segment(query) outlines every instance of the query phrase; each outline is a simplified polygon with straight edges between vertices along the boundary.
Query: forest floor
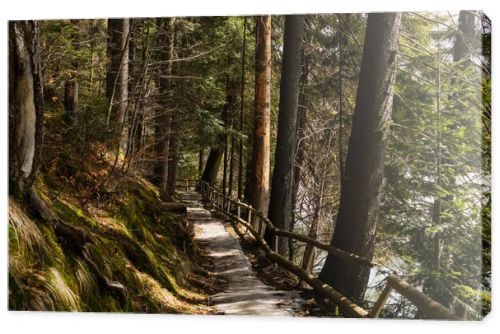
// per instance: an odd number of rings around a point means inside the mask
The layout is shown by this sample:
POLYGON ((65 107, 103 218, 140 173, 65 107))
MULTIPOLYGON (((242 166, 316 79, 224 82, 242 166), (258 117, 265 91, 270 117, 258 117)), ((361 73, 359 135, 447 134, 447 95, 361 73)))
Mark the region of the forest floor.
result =
MULTIPOLYGON (((210 296, 221 290, 221 284, 200 265, 204 259, 193 242, 194 226, 182 216, 169 212, 168 203, 162 202, 157 188, 143 178, 133 175, 124 176, 119 179, 111 178, 104 191, 93 191, 93 174, 100 175, 109 165, 104 162, 100 165, 96 164, 76 175, 75 183, 60 175, 64 168, 45 168, 39 175, 35 184, 35 191, 57 218, 54 222, 43 219, 24 198, 10 196, 9 201, 9 310, 163 313, 214 314, 216 309, 208 305, 210 296), (79 182, 82 178, 91 180, 87 183, 79 182)), ((67 158, 63 167, 69 165, 67 158)))
POLYGON ((194 223, 195 231, 194 239, 209 261, 210 270, 217 278, 225 283, 223 290, 211 296, 210 300, 220 314, 243 315, 286 316, 300 315, 303 301, 296 292, 288 290, 279 290, 262 282, 253 268, 249 259, 242 249, 240 242, 234 234, 230 225, 215 217, 213 213, 203 207, 200 194, 192 192, 181 193, 181 199, 188 207, 187 219, 194 223))

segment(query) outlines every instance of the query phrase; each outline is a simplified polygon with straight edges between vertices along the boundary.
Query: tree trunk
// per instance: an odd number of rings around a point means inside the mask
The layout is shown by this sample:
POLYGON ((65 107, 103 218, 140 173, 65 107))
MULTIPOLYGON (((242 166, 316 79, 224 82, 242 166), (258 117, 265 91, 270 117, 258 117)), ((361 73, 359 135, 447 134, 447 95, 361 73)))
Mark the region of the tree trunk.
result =
MULTIPOLYGON (((393 87, 395 76, 395 63, 398 46, 401 13, 374 13, 368 15, 368 19, 356 102, 344 176, 342 181, 339 211, 331 246, 371 259, 373 255, 374 243, 378 217, 378 210, 383 182, 383 163, 392 109, 393 87)), ((358 302, 363 299, 369 276, 369 268, 328 255, 324 266, 319 278, 358 302)))
POLYGON ((175 136, 171 136, 170 143, 169 155, 168 160, 168 168, 167 179, 166 194, 168 199, 171 200, 175 198, 175 189, 177 176, 178 166, 179 147, 178 138, 175 136))
MULTIPOLYGON (((300 82, 297 117, 297 150, 294 165, 294 172, 293 174, 294 180, 292 184, 292 206, 291 204, 292 216, 290 226, 290 231, 293 231, 296 222, 295 215, 300 179, 304 158, 304 150, 305 142, 299 145, 299 141, 304 137, 304 127, 306 122, 307 104, 307 98, 304 90, 308 81, 309 73, 308 60, 303 47, 302 54, 302 60, 300 82)), ((293 240, 289 239, 289 260, 294 261, 294 253, 293 240)))
POLYGON ((339 120, 338 129, 338 157, 339 169, 340 181, 342 181, 342 177, 344 173, 343 145, 343 135, 344 137, 343 128, 343 115, 344 111, 343 98, 343 62, 344 64, 343 55, 344 36, 343 29, 343 24, 341 20, 340 21, 341 14, 338 14, 339 23, 338 40, 339 69, 338 73, 339 87, 339 95, 338 116, 339 120))
POLYGON ((108 59, 108 65, 106 79, 106 96, 108 100, 108 105, 110 106, 107 120, 108 126, 112 123, 117 124, 118 129, 121 129, 126 119, 127 106, 128 102, 128 68, 129 59, 128 44, 130 29, 130 24, 129 19, 108 19, 108 41, 107 45, 108 59))
MULTIPOLYGON (((301 73, 301 61, 305 15, 287 15, 285 21, 283 57, 280 84, 280 94, 277 139, 275 154, 275 164, 273 173, 269 211, 269 217, 275 227, 289 231, 292 217, 293 178, 296 151, 297 147, 297 120, 299 84, 301 73)), ((288 240, 280 237, 277 250, 280 255, 286 256, 288 252, 288 240)), ((274 245, 274 236, 267 230, 265 238, 270 245, 274 245)))
MULTIPOLYGON (((224 164, 222 188, 224 195, 226 192, 227 161, 227 151, 228 137, 226 133, 220 136, 220 141, 224 143, 222 147, 215 147, 210 150, 202 177, 202 180, 212 185, 215 183, 220 165, 224 157, 224 164)), ((229 124, 229 115, 233 113, 236 96, 236 89, 234 81, 230 80, 228 75, 226 82, 226 101, 222 116, 224 120, 225 128, 227 131, 229 124)))
POLYGON ((79 48, 79 39, 80 20, 69 20, 74 25, 74 29, 79 29, 70 35, 71 41, 73 48, 74 53, 72 57, 69 78, 66 80, 65 85, 64 104, 65 110, 64 117, 67 124, 73 127, 77 125, 78 121, 79 105, 79 89, 78 72, 79 68, 78 59, 76 54, 79 48))
POLYGON ((204 149, 200 149, 199 151, 198 168, 198 178, 202 179, 201 178, 202 175, 205 162, 205 151, 204 149))
POLYGON ((223 153, 223 149, 219 148, 212 148, 209 153, 203 174, 201 179, 211 185, 215 183, 220 165, 222 158, 223 153))
MULTIPOLYGON (((227 155, 226 159, 227 169, 227 195, 231 197, 234 183, 234 145, 235 141, 231 132, 226 137, 226 145, 225 154, 227 155)), ((228 95, 226 115, 227 124, 226 126, 226 130, 232 130, 234 121, 234 113, 236 109, 237 86, 235 80, 230 80, 228 89, 229 89, 228 95)))
POLYGON ((251 165, 251 187, 248 200, 250 205, 267 216, 269 200, 270 136, 270 108, 271 88, 270 84, 271 78, 271 16, 258 16, 256 19, 256 41, 255 64, 255 103, 254 118, 252 160, 251 165))
POLYGON ((66 81, 65 84, 64 102, 65 112, 64 117, 67 124, 73 127, 77 125, 78 121, 79 105, 79 85, 78 80, 76 76, 74 76, 66 81))
MULTIPOLYGON (((247 17, 245 17, 243 24, 243 38, 242 51, 241 68, 240 107, 239 131, 243 134, 244 122, 244 105, 245 101, 244 97, 245 87, 245 72, 246 50, 246 35, 247 17)), ((243 159, 244 149, 243 140, 241 137, 239 140, 239 157, 238 180, 238 199, 241 200, 243 196, 243 159)))
POLYGON ((475 15, 474 11, 467 10, 463 10, 459 12, 458 27, 453 47, 453 61, 456 62, 462 61, 466 56, 470 57, 471 51, 470 49, 473 44, 475 29, 474 25, 475 23, 475 15))
POLYGON ((40 163, 40 158, 43 135, 43 100, 42 77, 39 51, 38 30, 36 21, 11 21, 9 25, 9 146, 9 172, 10 194, 26 192, 31 188, 40 163))
POLYGON ((130 120, 127 132, 125 159, 122 168, 125 168, 127 164, 130 164, 136 153, 140 151, 141 123, 142 119, 141 115, 142 111, 140 99, 141 93, 141 89, 137 92, 143 78, 142 70, 143 66, 140 62, 137 51, 138 34, 139 30, 134 23, 131 28, 128 51, 129 57, 129 82, 128 86, 129 106, 129 110, 131 110, 130 120))
POLYGON ((231 198, 233 192, 234 184, 234 153, 235 139, 231 137, 230 143, 229 160, 229 166, 228 187, 228 194, 231 198))
MULTIPOLYGON (((221 190, 222 194, 226 197, 227 185, 228 158, 228 138, 229 120, 228 122, 229 112, 230 98, 231 94, 230 89, 230 69, 231 59, 228 54, 226 68, 226 99, 224 107, 222 116, 224 124, 224 128, 223 143, 224 147, 223 154, 223 172, 221 190)), ((223 202, 223 207, 225 207, 225 203, 226 201, 224 197, 223 202)))
MULTIPOLYGON (((180 142, 178 137, 179 132, 173 134, 173 129, 177 130, 179 128, 178 119, 171 115, 169 115, 170 119, 169 124, 170 131, 168 135, 168 166, 167 175, 166 194, 168 199, 173 199, 175 196, 175 188, 177 176, 179 155, 179 148, 180 142)), ((176 18, 170 18, 168 22, 168 45, 167 43, 168 60, 174 60, 174 49, 176 41, 175 28, 174 26, 176 18)), ((167 87, 166 98, 172 98, 173 90, 174 89, 171 77, 173 73, 172 61, 168 61, 164 66, 166 66, 166 78, 163 78, 166 82, 167 87)), ((168 102, 164 103, 166 108, 168 102)))
POLYGON ((173 58, 175 33, 174 30, 174 18, 158 18, 157 25, 160 31, 159 41, 160 47, 160 53, 159 58, 162 63, 159 68, 160 76, 158 81, 160 94, 159 103, 161 107, 157 110, 155 130, 155 138, 156 142, 155 147, 155 164, 153 168, 153 181, 160 189, 168 194, 169 163, 170 143, 171 138, 170 134, 172 125, 172 116, 169 110, 172 87, 172 83, 170 78, 172 74, 172 63, 170 60, 173 58))

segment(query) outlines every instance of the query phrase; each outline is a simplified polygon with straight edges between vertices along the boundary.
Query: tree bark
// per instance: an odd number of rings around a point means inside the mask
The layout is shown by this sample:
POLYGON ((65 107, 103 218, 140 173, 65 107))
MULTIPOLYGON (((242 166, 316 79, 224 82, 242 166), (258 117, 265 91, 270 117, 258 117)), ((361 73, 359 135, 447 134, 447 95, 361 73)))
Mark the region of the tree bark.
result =
POLYGON ((262 213, 267 216, 269 200, 270 136, 270 108, 271 88, 270 84, 271 78, 271 16, 258 16, 256 19, 256 41, 255 64, 255 101, 254 118, 252 160, 251 165, 251 188, 249 192, 249 204, 262 213))
POLYGON ((204 168, 203 174, 201 179, 211 185, 215 183, 222 158, 223 153, 223 149, 217 147, 211 149, 204 168))
MULTIPOLYGON (((383 163, 392 109, 393 91, 393 84, 395 77, 395 62, 398 47, 401 13, 374 13, 368 15, 368 19, 356 102, 344 176, 342 182, 339 212, 331 245, 341 249, 369 259, 373 257, 374 243, 378 218, 378 210, 383 182, 383 163)), ((333 286, 346 295, 359 301, 363 299, 369 276, 369 268, 328 255, 320 275, 320 279, 333 286)))
MULTIPOLYGON (((178 137, 178 133, 173 134, 173 130, 179 128, 179 120, 172 115, 169 115, 170 119, 169 123, 170 129, 168 136, 169 139, 168 144, 169 145, 168 152, 168 166, 167 175, 166 194, 168 199, 173 199, 175 196, 175 188, 178 168, 179 152, 179 148, 180 142, 178 137)), ((174 23, 175 25, 175 17, 168 20, 168 46, 167 50, 168 54, 168 60, 174 60, 174 50, 176 37, 174 23)), ((172 62, 168 61, 164 66, 167 66, 166 74, 166 78, 162 78, 166 81, 168 91, 166 96, 171 99, 173 92, 173 83, 171 78, 173 71, 172 62)))
POLYGON ((167 179, 166 194, 168 199, 170 200, 174 199, 175 195, 175 190, 177 175, 178 168, 179 146, 178 138, 175 136, 171 136, 170 143, 169 155, 168 160, 168 166, 167 179))
POLYGON ((473 43, 475 29, 474 25, 475 21, 475 15, 474 11, 467 10, 463 10, 459 12, 458 27, 453 47, 453 61, 456 62, 462 61, 467 56, 471 55, 470 49, 473 43))
MULTIPOLYGON (((339 69, 338 73, 339 87, 339 97, 338 116, 339 120, 338 129, 338 156, 339 168, 340 182, 344 173, 343 145, 343 115, 344 111, 343 94, 343 66, 344 62, 343 51, 344 39, 343 24, 341 20, 341 14, 337 14, 339 22, 338 41, 338 55, 339 69)), ((349 24, 347 19, 345 24, 349 24)), ((346 14, 348 19, 350 17, 346 14)))
MULTIPOLYGON (((290 226, 290 231, 293 231, 296 222, 295 213, 301 174, 304 160, 304 149, 305 143, 303 142, 299 146, 299 142, 304 136, 304 127, 306 122, 307 110, 307 98, 305 92, 305 86, 307 85, 309 74, 308 58, 303 47, 302 56, 301 74, 299 86, 299 95, 297 117, 297 150, 294 163, 294 172, 293 174, 294 180, 292 184, 292 206, 291 204, 292 216, 290 226)), ((295 256, 294 251, 293 242, 290 238, 289 243, 289 260, 293 261, 295 256)))
MULTIPOLYGON (((245 99, 244 95, 245 89, 245 79, 246 45, 246 35, 247 17, 245 17, 243 24, 243 38, 242 51, 241 68, 240 107, 239 131, 243 134, 244 122, 244 109, 245 99)), ((241 137, 239 140, 239 155, 238 182, 238 199, 242 200, 243 194, 243 159, 244 149, 243 140, 241 137)))
POLYGON ((225 156, 227 171, 227 195, 231 197, 232 193, 234 184, 234 145, 235 141, 231 132, 233 128, 234 124, 234 113, 236 109, 237 85, 234 80, 230 80, 229 83, 228 89, 227 106, 225 120, 226 118, 226 131, 229 131, 225 138, 225 156))
MULTIPOLYGON (((223 172, 221 190, 222 194, 226 197, 227 187, 227 182, 228 160, 228 144, 229 116, 229 112, 231 95, 230 86, 230 69, 231 59, 229 55, 227 56, 226 71, 226 99, 225 104, 223 110, 222 116, 224 124, 224 131, 223 140, 224 144, 223 157, 223 172)), ((224 207, 225 205, 225 199, 224 197, 224 207)))
POLYGON ((40 162, 40 158, 43 135, 43 97, 42 78, 39 49, 38 28, 36 21, 11 21, 9 25, 9 146, 9 172, 10 194, 27 192, 33 184, 40 162))
POLYGON ((77 125, 78 121, 79 105, 79 86, 78 75, 79 65, 77 53, 79 47, 80 33, 79 35, 80 24, 80 20, 70 20, 71 24, 74 25, 73 29, 77 29, 70 36, 73 49, 74 53, 72 56, 70 72, 69 78, 65 81, 65 87, 64 102, 65 112, 64 116, 67 124, 73 127, 77 125))
MULTIPOLYGON (((276 228, 289 231, 292 217, 292 208, 295 155, 297 150, 297 121, 299 86, 301 71, 301 64, 305 15, 287 15, 285 20, 283 57, 280 84, 280 94, 277 139, 275 154, 275 162, 273 174, 269 210, 269 217, 276 228)), ((280 255, 286 256, 288 252, 287 240, 280 237, 277 250, 280 255)), ((266 231, 265 239, 270 245, 274 245, 274 237, 270 231, 266 231)))
MULTIPOLYGON (((231 135, 231 138, 229 142, 231 146, 230 145, 229 156, 229 166, 228 185, 228 194, 231 198, 233 192, 234 184, 234 154, 235 140, 231 135)), ((232 120, 231 123, 232 125, 232 120)))
MULTIPOLYGON (((169 183, 169 160, 171 141, 172 116, 168 109, 170 104, 171 90, 172 61, 169 61, 173 58, 174 46, 174 18, 158 18, 157 25, 160 31, 159 39, 160 49, 160 53, 159 58, 162 63, 159 70, 160 76, 158 81, 160 94, 159 103, 161 107, 157 110, 155 130, 156 145, 155 146, 155 154, 156 160, 153 169, 153 181, 160 189, 168 194, 167 188, 169 183)), ((171 171, 171 176, 175 171, 171 171)))
POLYGON ((128 101, 128 65, 129 61, 128 42, 130 30, 130 24, 129 19, 108 19, 108 41, 107 45, 108 61, 108 65, 106 77, 106 95, 111 112, 108 116, 108 126, 113 121, 121 128, 125 121, 128 101))
POLYGON ((205 151, 203 148, 199 150, 198 168, 198 178, 202 179, 201 178, 203 172, 205 161, 205 151))

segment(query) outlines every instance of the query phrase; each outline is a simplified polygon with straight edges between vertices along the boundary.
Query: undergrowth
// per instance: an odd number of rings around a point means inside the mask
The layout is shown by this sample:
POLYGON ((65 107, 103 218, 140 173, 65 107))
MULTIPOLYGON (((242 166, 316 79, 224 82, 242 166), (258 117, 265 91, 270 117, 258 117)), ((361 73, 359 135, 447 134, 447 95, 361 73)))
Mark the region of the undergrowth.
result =
POLYGON ((145 179, 137 176, 125 175, 111 186, 108 193, 92 197, 76 188, 60 175, 55 175, 46 169, 38 177, 35 186, 37 193, 57 215, 62 225, 53 224, 43 220, 21 199, 10 197, 9 202, 9 310, 121 312, 176 313, 199 313, 204 314, 214 312, 207 304, 207 294, 211 292, 212 281, 199 266, 200 258, 192 239, 193 235, 192 226, 180 217, 172 215, 163 210, 157 189, 145 179))

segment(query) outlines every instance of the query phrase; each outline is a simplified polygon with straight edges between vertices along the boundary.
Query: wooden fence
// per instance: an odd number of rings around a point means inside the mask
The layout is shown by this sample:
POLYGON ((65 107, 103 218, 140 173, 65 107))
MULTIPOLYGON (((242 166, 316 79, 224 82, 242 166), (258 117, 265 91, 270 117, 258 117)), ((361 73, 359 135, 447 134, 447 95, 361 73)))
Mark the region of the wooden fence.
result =
POLYGON ((208 183, 201 181, 198 186, 206 204, 212 207, 230 219, 236 232, 243 237, 236 225, 236 223, 246 228, 251 234, 268 259, 286 269, 310 285, 319 293, 339 306, 346 316, 360 318, 377 318, 381 312, 392 291, 396 291, 414 304, 425 318, 434 319, 463 320, 464 316, 459 316, 446 307, 427 296, 400 278, 394 273, 388 275, 385 287, 371 310, 367 311, 345 296, 327 284, 276 252, 278 238, 288 238, 300 241, 325 251, 337 257, 371 267, 380 265, 370 260, 320 242, 303 235, 278 229, 273 225, 271 221, 260 212, 247 204, 224 195, 208 183), (269 245, 263 238, 265 229, 270 230, 275 237, 275 245, 269 245))
POLYGON ((176 189, 184 190, 185 191, 192 190, 196 190, 199 184, 199 180, 195 179, 178 179, 180 180, 176 180, 176 189))

